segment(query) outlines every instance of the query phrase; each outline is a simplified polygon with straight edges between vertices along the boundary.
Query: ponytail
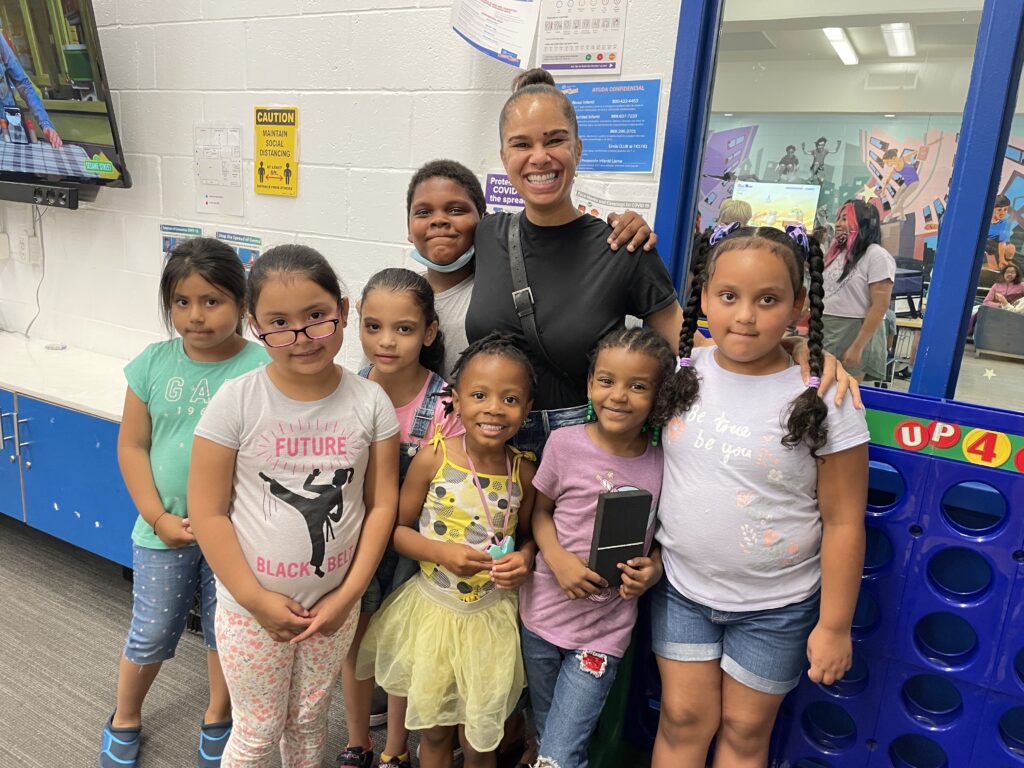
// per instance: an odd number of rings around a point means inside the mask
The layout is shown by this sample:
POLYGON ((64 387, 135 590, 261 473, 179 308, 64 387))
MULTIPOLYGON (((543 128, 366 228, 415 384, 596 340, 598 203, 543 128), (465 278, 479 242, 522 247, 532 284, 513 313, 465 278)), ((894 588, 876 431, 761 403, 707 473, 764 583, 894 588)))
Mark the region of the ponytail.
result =
POLYGON ((684 309, 679 341, 679 369, 666 385, 671 388, 670 393, 666 393, 678 406, 679 412, 689 411, 699 392, 699 380, 696 370, 692 365, 691 357, 700 314, 701 296, 706 278, 706 265, 709 254, 712 249, 709 236, 705 234, 700 239, 694 252, 690 267, 691 282, 689 294, 684 309))
POLYGON ((806 261, 809 271, 810 283, 808 291, 810 310, 808 342, 810 371, 809 386, 793 401, 786 426, 789 431, 782 440, 783 446, 791 448, 801 443, 806 443, 812 456, 817 458, 817 451, 827 443, 827 425, 828 407, 819 395, 816 384, 820 381, 824 359, 823 326, 824 293, 823 284, 824 259, 820 244, 813 238, 809 238, 806 261))

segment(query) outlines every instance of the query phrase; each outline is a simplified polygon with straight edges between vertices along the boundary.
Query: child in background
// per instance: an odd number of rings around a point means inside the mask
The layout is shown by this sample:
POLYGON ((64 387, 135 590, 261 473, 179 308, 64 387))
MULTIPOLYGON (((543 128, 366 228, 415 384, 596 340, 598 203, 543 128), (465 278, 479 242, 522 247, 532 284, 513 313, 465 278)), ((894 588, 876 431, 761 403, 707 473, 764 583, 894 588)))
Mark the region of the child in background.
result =
POLYGON ((506 443, 515 435, 532 404, 534 380, 529 359, 505 337, 493 334, 468 347, 455 366, 452 401, 466 431, 462 438, 435 437, 432 451, 421 450, 414 459, 402 489, 400 519, 393 538, 397 551, 420 562, 420 574, 393 593, 372 621, 359 653, 358 677, 374 676, 387 692, 408 698, 406 727, 421 730, 420 766, 439 768, 452 765, 452 738, 457 726, 467 768, 493 766, 504 723, 519 698, 525 683, 518 639, 516 590, 533 566, 534 547, 529 538, 533 466, 506 443))
MULTIPOLYGON (((426 269, 425 277, 434 291, 440 329, 445 339, 446 350, 443 368, 439 371, 445 379, 449 379, 456 360, 467 345, 465 320, 474 284, 474 239, 476 226, 486 213, 486 200, 477 175, 461 164, 451 160, 434 160, 419 168, 411 178, 407 192, 408 240, 414 247, 409 256, 426 269)), ((616 250, 624 244, 630 252, 642 246, 647 252, 654 247, 657 238, 640 215, 631 210, 622 214, 610 213, 608 220, 613 229, 609 242, 611 249, 616 250)))
POLYGON ((671 398, 676 389, 660 386, 672 378, 677 359, 666 341, 651 328, 625 328, 610 332, 600 341, 592 357, 588 381, 588 424, 562 428, 551 434, 534 481, 536 497, 533 513, 533 532, 539 550, 535 570, 521 587, 522 648, 539 741, 538 767, 580 768, 587 765, 587 747, 614 680, 619 663, 627 648, 637 615, 636 599, 662 577, 661 555, 656 544, 647 555, 619 564, 623 584, 614 591, 588 565, 600 494, 620 490, 648 490, 653 498, 648 521, 648 546, 653 536, 655 516, 662 480, 662 451, 658 444, 662 425, 678 408, 671 398))
POLYGON ((124 368, 128 384, 118 442, 118 456, 123 478, 139 514, 133 531, 134 597, 132 624, 119 668, 116 709, 104 728, 99 768, 135 766, 139 758, 142 704, 164 661, 173 657, 197 591, 201 594, 203 635, 207 653, 210 699, 199 733, 199 768, 216 768, 231 728, 231 703, 221 670, 214 633, 215 589, 213 575, 193 537, 185 501, 193 431, 208 401, 226 380, 264 364, 267 357, 260 346, 241 337, 246 279, 244 270, 232 248, 216 239, 198 238, 184 242, 169 254, 162 273, 159 289, 165 322, 179 337, 150 345, 124 368))
POLYGON ((333 270, 320 254, 306 246, 286 245, 270 249, 255 263, 250 277, 249 318, 253 333, 263 342, 272 361, 264 368, 228 382, 212 401, 196 429, 188 494, 196 537, 218 579, 217 637, 234 709, 234 729, 224 756, 223 767, 268 766, 279 743, 284 768, 320 765, 325 739, 330 692, 356 629, 359 602, 381 558, 394 525, 397 502, 398 425, 392 405, 380 386, 334 365, 341 344, 349 306, 333 270))
POLYGON ((662 706, 652 765, 656 768, 703 768, 711 739, 716 736, 715 766, 765 766, 771 729, 784 694, 796 686, 808 660, 810 679, 828 686, 845 673, 852 660, 851 625, 862 573, 868 461, 866 418, 849 400, 838 406, 818 395, 822 363, 823 255, 802 228, 718 228, 698 252, 694 267, 694 285, 681 332, 679 370, 666 386, 678 387, 684 412, 667 424, 664 444, 665 462, 658 531, 666 577, 652 594, 652 644, 662 679, 662 706), (809 350, 812 377, 807 383, 779 341, 802 308, 804 261, 810 268, 809 350), (715 346, 693 349, 698 303, 703 306, 715 346))
MULTIPOLYGON (((361 342, 364 354, 371 363, 359 374, 381 385, 395 407, 400 429, 399 482, 403 480, 414 455, 439 431, 447 438, 462 432, 457 417, 446 415, 442 396, 446 384, 438 373, 445 356, 444 338, 438 327, 434 293, 424 277, 405 269, 389 268, 373 275, 363 290, 359 306, 361 342)), ((356 657, 369 620, 388 596, 418 570, 418 564, 388 548, 361 602, 361 613, 354 640, 342 668, 342 677, 349 743, 339 757, 338 765, 371 768, 374 760, 369 729, 374 680, 358 680, 355 676, 356 657)), ((411 768, 407 746, 408 733, 404 726, 405 700, 391 695, 388 699, 388 739, 378 765, 411 768)))

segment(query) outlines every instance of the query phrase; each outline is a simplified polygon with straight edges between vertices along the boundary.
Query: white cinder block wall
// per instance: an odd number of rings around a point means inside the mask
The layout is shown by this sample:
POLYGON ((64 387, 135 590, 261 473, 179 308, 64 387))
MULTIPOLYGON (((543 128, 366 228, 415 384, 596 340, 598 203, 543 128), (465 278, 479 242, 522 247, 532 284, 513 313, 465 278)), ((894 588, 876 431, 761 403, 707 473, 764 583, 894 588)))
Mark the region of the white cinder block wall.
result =
MULTIPOLYGON (((134 184, 131 190, 101 190, 96 201, 76 211, 49 210, 44 214, 45 276, 38 294, 42 311, 31 335, 123 358, 134 357, 147 343, 167 337, 156 311, 161 223, 203 226, 210 235, 218 228, 260 235, 265 246, 298 240, 327 255, 355 295, 375 270, 406 264, 405 190, 412 171, 424 162, 441 156, 459 160, 481 175, 500 168, 496 118, 516 70, 475 52, 449 29, 451 0, 93 0, 115 111, 134 184), (245 190, 244 217, 211 216, 195 213, 192 151, 193 123, 222 120, 243 125, 245 190), (296 199, 254 195, 252 191, 253 106, 265 104, 296 105, 300 111, 300 184, 296 199)), ((628 179, 657 184, 680 4, 666 0, 630 0, 622 79, 664 77, 656 173, 628 179)), ((35 313, 41 267, 12 260, 0 263, 0 329, 23 331, 35 313)), ((0 203, 4 230, 13 237, 33 227, 30 206, 0 203)), ((358 341, 351 324, 344 350, 347 365, 358 360, 358 341)))

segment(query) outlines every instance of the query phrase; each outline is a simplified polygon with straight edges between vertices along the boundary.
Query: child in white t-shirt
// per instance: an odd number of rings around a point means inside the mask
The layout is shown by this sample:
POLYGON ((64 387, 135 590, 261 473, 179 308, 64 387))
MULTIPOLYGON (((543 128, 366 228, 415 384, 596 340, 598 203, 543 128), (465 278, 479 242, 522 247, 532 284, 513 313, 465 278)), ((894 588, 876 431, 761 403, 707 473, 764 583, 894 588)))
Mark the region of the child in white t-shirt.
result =
POLYGON ((868 434, 864 417, 849 401, 838 407, 818 396, 822 362, 822 252, 798 225, 784 232, 773 228, 719 228, 706 240, 695 259, 693 290, 681 332, 679 370, 670 384, 680 390, 684 411, 665 427, 665 463, 658 531, 666 577, 652 595, 652 643, 662 678, 661 715, 652 764, 656 768, 704 765, 709 743, 716 736, 716 765, 765 764, 772 725, 784 694, 796 686, 809 659, 811 680, 829 685, 843 675, 852 662, 851 625, 863 564, 868 434), (804 305, 804 262, 810 267, 810 356, 812 378, 807 382, 779 342, 804 305), (699 302, 707 316, 715 347, 692 348, 699 302))
POLYGON ((280 743, 283 767, 320 765, 325 741, 330 691, 355 631, 359 602, 381 558, 395 522, 397 503, 398 425, 392 404, 380 386, 333 363, 341 345, 349 304, 331 267, 319 253, 305 246, 287 245, 271 249, 256 262, 249 279, 249 324, 272 360, 266 367, 227 382, 212 399, 195 432, 188 496, 194 534, 218 580, 216 636, 233 705, 234 727, 224 755, 224 766, 267 766, 280 743))

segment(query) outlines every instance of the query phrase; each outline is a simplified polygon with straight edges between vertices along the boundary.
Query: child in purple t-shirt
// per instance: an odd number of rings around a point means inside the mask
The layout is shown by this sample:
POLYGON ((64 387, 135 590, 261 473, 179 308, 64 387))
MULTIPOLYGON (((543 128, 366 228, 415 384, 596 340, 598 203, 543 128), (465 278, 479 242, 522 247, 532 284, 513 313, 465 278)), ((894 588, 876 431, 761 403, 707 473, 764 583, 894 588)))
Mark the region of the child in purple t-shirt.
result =
POLYGON ((539 550, 534 571, 520 589, 520 611, 523 625, 522 649, 539 739, 538 766, 585 767, 587 746, 614 679, 619 661, 627 649, 637 614, 636 599, 661 578, 662 570, 660 552, 655 546, 647 555, 619 564, 623 585, 614 591, 600 576, 587 567, 599 494, 616 490, 648 490, 654 496, 648 520, 648 545, 652 539, 656 505, 662 482, 662 453, 658 444, 661 425, 676 409, 659 385, 673 374, 676 360, 667 343, 652 329, 629 328, 612 331, 597 344, 588 379, 588 423, 553 431, 533 483, 536 490, 533 530, 539 550))

